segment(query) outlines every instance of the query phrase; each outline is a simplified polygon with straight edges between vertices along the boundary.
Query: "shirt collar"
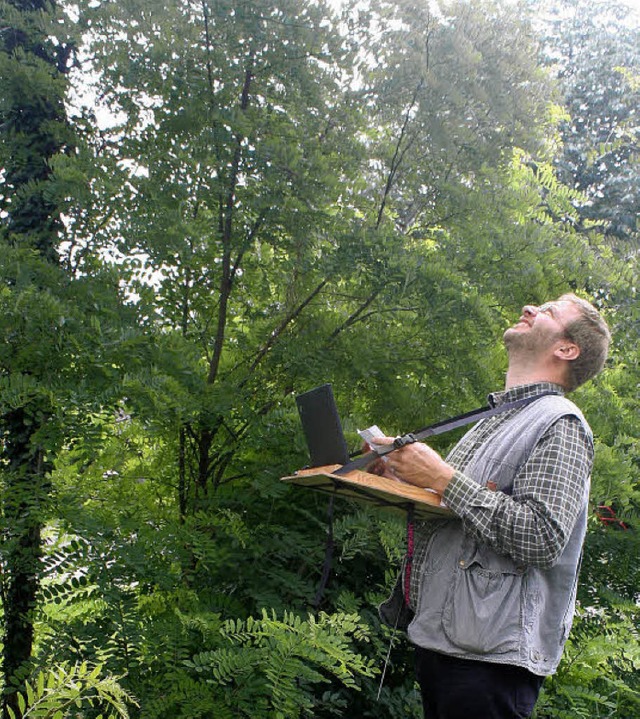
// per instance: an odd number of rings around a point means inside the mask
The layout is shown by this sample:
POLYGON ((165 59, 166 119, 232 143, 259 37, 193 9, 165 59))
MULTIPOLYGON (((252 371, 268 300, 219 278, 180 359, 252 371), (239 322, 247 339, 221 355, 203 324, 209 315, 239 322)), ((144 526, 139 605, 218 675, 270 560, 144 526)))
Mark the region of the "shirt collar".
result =
POLYGON ((540 382, 516 386, 504 391, 491 393, 488 397, 489 404, 493 407, 501 405, 506 402, 510 402, 546 393, 552 392, 563 396, 565 391, 562 386, 548 381, 540 382))

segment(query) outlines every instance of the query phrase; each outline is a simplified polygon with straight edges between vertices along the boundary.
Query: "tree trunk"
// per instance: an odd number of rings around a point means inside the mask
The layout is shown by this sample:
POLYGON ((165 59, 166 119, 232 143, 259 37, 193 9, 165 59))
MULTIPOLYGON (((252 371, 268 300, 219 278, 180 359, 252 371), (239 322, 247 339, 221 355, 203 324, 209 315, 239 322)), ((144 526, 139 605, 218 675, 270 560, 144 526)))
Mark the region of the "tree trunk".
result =
POLYGON ((47 476, 50 468, 44 460, 43 450, 32 446, 34 427, 26 410, 21 408, 4 415, 2 419, 5 430, 2 457, 6 470, 5 490, 2 504, 5 529, 3 540, 4 550, 3 602, 4 606, 4 645, 2 667, 5 680, 5 694, 3 698, 3 716, 8 717, 7 707, 17 710, 15 685, 8 681, 28 666, 31 658, 34 634, 34 617, 41 574, 41 532, 50 488, 47 476))
MULTIPOLYGON (((1 210, 6 216, 0 227, 0 239, 11 246, 33 250, 46 262, 58 264, 58 249, 62 227, 56 192, 51 186, 52 170, 49 160, 62 151, 71 151, 74 138, 68 127, 64 102, 65 83, 59 81, 68 71, 73 49, 73 43, 46 35, 42 15, 57 10, 53 0, 9 0, 21 16, 14 26, 3 27, 0 36, 0 51, 7 56, 7 68, 19 62, 21 71, 3 78, 4 97, 0 113, 0 134, 6 147, 1 210)), ((0 416, 0 470, 3 474, 4 490, 2 498, 3 527, 2 624, 4 646, 2 660, 5 691, 2 704, 3 716, 8 718, 8 708, 16 709, 16 693, 22 687, 10 681, 31 659, 34 636, 34 618, 41 576, 42 528, 46 519, 50 490, 48 477, 50 470, 43 449, 35 444, 34 438, 49 416, 45 391, 40 399, 36 396, 0 416)), ((25 370, 19 361, 15 367, 9 347, 0 371, 5 376, 20 376, 25 370)), ((32 377, 37 385, 40 380, 36 370, 32 377)))

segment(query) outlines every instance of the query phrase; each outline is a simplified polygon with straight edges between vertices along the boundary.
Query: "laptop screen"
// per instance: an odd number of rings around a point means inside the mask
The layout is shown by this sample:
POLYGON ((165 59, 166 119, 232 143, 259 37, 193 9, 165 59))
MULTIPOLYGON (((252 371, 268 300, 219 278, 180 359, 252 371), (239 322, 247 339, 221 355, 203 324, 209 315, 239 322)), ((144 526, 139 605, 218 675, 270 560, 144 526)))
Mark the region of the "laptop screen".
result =
POLYGON ((337 464, 346 464, 349 460, 349 455, 333 394, 331 384, 325 384, 297 396, 296 401, 304 433, 308 448, 312 467, 316 467, 337 464))

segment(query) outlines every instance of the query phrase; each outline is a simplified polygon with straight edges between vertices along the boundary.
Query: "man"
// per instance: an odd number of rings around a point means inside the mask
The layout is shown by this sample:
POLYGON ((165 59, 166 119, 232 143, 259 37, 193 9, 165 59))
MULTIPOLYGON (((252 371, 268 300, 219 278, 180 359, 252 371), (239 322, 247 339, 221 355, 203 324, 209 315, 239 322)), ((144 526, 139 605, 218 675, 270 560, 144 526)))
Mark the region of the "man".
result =
MULTIPOLYGON (((592 305, 570 293, 542 306, 526 305, 518 322, 503 334, 509 360, 505 391, 489 397, 494 406, 529 397, 534 398, 528 405, 504 411, 475 425, 450 452, 446 461, 424 443, 410 444, 387 455, 387 463, 378 462, 373 471, 392 474, 412 484, 438 491, 457 519, 426 523, 419 535, 411 568, 408 604, 415 614, 408 628, 409 639, 416 645, 416 668, 426 719, 502 719, 530 717, 544 677, 555 672, 572 622, 582 546, 585 534, 593 443, 591 431, 580 410, 563 395, 597 374, 604 366, 611 336, 605 323, 592 305)), ((382 438, 381 444, 393 442, 392 438, 382 438)))

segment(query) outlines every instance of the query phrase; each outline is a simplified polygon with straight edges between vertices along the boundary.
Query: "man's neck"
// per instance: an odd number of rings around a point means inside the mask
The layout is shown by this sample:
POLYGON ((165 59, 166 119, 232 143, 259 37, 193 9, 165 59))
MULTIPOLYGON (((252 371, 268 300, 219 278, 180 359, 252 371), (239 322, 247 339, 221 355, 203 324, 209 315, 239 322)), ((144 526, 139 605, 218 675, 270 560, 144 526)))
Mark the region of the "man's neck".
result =
POLYGON ((565 379, 562 372, 559 368, 547 366, 524 366, 517 363, 510 362, 506 375, 505 388, 507 390, 513 387, 528 384, 543 382, 548 382, 562 386, 565 386, 565 379))
POLYGON ((541 373, 539 375, 530 373, 520 373, 508 371, 506 377, 505 386, 505 390, 509 390, 513 387, 547 381, 560 384, 555 380, 550 378, 548 375, 541 373))

